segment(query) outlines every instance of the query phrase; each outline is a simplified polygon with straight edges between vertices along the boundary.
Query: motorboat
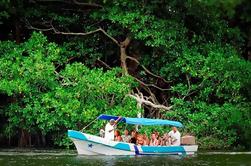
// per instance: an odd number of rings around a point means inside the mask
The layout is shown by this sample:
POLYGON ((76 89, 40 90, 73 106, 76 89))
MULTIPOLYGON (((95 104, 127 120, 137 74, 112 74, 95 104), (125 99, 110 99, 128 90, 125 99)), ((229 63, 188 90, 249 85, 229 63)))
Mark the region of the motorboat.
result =
MULTIPOLYGON (((198 145, 188 145, 172 146, 174 145, 166 146, 152 146, 136 145, 131 143, 112 141, 99 136, 94 135, 85 133, 81 131, 72 130, 68 130, 68 136, 73 142, 77 150, 78 154, 83 155, 191 155, 197 152, 198 148, 198 145)), ((128 124, 137 125, 168 125, 178 127, 184 127, 181 123, 177 121, 166 120, 160 119, 136 118, 122 117, 118 122, 123 122, 128 124)), ((103 120, 108 120, 112 119, 116 120, 120 117, 116 116, 102 114, 96 119, 103 120)))

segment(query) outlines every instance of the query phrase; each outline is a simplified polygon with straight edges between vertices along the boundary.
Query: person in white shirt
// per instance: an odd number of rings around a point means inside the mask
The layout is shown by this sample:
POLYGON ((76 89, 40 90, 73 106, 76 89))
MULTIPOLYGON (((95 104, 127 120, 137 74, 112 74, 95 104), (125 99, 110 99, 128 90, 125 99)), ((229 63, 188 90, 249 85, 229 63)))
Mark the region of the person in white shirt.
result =
POLYGON ((176 127, 172 127, 172 129, 168 134, 168 135, 170 139, 171 145, 176 146, 180 146, 180 143, 181 135, 177 128, 176 127))
POLYGON ((114 141, 114 133, 115 127, 117 123, 121 118, 120 116, 116 121, 114 119, 110 119, 109 123, 106 124, 105 129, 105 138, 104 136, 105 139, 114 141))

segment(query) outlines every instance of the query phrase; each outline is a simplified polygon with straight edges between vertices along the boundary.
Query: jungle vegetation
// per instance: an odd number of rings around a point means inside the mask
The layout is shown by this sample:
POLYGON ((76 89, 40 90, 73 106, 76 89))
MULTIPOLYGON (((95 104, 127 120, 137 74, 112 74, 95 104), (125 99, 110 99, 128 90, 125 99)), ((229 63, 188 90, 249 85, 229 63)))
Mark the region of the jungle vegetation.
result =
MULTIPOLYGON (((251 4, 251 0, 101 0, 0 0, 0 145, 9 147, 13 146, 26 147, 69 147, 73 144, 67 138, 67 129, 81 129, 102 113, 135 117, 139 114, 144 117, 153 118, 160 118, 181 121, 186 127, 181 132, 195 135, 201 148, 212 149, 251 148, 251 4)), ((105 122, 98 122, 87 128, 87 132, 97 133, 105 122)), ((169 128, 158 128, 163 133, 169 128)), ((143 128, 139 130, 150 132, 149 128, 143 128)))

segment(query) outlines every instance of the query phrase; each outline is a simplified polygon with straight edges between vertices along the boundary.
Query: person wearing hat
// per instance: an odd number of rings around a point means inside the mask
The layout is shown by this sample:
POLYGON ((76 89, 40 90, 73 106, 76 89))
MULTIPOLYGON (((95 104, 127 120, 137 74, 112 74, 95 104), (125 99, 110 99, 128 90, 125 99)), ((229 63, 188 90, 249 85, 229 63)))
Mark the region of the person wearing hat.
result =
POLYGON ((117 123, 121 118, 120 116, 116 121, 114 119, 110 119, 110 121, 106 124, 105 129, 105 139, 110 140, 112 140, 113 142, 114 138, 114 132, 115 126, 117 123))

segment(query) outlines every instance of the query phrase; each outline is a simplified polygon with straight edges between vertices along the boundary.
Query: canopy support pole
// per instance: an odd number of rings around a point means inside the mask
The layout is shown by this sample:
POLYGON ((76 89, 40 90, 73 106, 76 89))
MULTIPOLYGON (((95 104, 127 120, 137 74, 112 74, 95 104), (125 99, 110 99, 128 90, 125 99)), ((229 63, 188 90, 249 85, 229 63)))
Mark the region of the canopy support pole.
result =
POLYGON ((97 120, 99 116, 96 118, 91 122, 79 131, 83 132, 83 130, 84 130, 97 120))
MULTIPOLYGON (((137 105, 137 109, 140 111, 137 113, 137 117, 140 118, 142 117, 142 111, 141 113, 142 107, 142 102, 138 102, 137 105)), ((139 125, 135 125, 135 128, 138 133, 139 127, 139 125)))

